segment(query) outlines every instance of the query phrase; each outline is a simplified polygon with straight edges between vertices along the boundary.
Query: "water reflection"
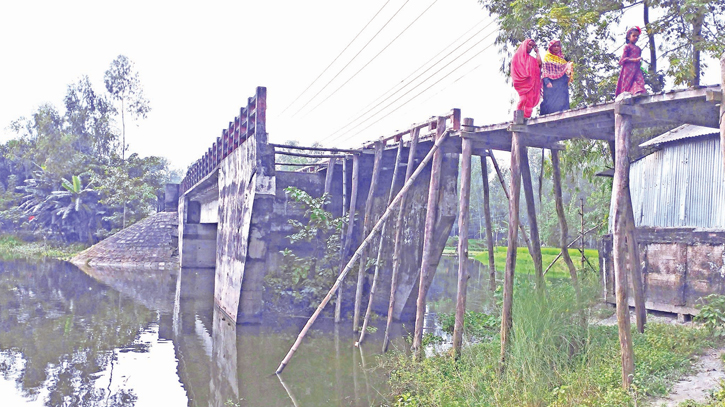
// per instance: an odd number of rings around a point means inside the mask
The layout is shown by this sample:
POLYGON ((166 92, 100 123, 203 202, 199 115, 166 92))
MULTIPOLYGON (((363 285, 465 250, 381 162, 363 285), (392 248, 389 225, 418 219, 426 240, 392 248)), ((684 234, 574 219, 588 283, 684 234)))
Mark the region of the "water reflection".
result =
MULTIPOLYGON (((33 263, 12 261, 0 263, 0 392, 3 396, 2 405, 73 406, 196 406, 213 407, 246 406, 363 406, 384 404, 385 378, 373 370, 374 358, 380 351, 384 332, 384 317, 370 324, 378 330, 369 334, 361 349, 353 347, 356 337, 350 330, 351 323, 334 324, 331 320, 320 319, 310 331, 294 359, 281 377, 272 374, 307 320, 300 318, 267 316, 261 325, 235 325, 213 306, 214 269, 183 269, 178 272, 99 268, 82 271, 67 263, 52 261, 33 263)), ((443 258, 429 295, 431 312, 426 321, 427 330, 436 329, 434 312, 452 312, 455 304, 457 265, 454 260, 443 258)), ((480 269, 473 267, 469 288, 469 309, 481 309, 488 300, 478 290, 480 269)), ((391 348, 406 351, 409 346, 405 339, 414 324, 393 324, 391 348)))

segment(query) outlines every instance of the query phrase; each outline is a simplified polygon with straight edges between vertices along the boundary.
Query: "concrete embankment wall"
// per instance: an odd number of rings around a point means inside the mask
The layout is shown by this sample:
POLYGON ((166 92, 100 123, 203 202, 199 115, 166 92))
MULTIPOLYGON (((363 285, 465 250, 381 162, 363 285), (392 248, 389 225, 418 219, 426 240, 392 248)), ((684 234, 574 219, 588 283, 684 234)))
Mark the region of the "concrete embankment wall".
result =
POLYGON ((173 270, 179 267, 177 234, 178 216, 176 212, 158 212, 122 230, 80 253, 71 259, 72 263, 79 265, 139 268, 173 270))

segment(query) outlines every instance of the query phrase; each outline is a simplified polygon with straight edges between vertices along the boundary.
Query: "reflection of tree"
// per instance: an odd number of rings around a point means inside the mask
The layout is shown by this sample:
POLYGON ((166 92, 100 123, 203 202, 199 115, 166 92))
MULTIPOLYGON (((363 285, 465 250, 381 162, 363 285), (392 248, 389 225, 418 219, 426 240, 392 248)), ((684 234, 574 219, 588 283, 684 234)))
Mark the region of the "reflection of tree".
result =
POLYGON ((95 406, 99 405, 120 406, 133 406, 137 397, 129 390, 120 390, 112 394, 106 389, 96 388, 95 380, 108 367, 114 355, 113 349, 131 345, 145 327, 155 319, 155 313, 140 305, 124 299, 119 293, 97 282, 68 263, 56 262, 30 264, 19 262, 0 262, 0 371, 6 378, 19 357, 25 362, 16 380, 24 395, 32 398, 45 386, 49 394, 46 404, 50 406, 95 406))

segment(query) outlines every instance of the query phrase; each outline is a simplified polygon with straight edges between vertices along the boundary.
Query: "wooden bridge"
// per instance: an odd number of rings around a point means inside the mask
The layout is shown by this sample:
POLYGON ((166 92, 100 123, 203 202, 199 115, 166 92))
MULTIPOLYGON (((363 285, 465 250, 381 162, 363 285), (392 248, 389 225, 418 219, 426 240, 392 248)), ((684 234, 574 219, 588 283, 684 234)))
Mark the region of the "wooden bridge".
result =
MULTIPOLYGON (((301 218, 301 213, 288 204, 283 188, 293 185, 317 197, 326 191, 333 198, 329 208, 335 216, 347 216, 350 220, 345 236, 340 276, 291 349, 277 372, 282 371, 320 311, 334 295, 346 295, 340 289, 342 281, 356 263, 361 264, 355 293, 353 325, 355 330, 365 323, 363 304, 390 319, 416 319, 414 348, 420 351, 425 297, 452 226, 458 217, 459 236, 467 236, 472 155, 479 156, 482 166, 488 248, 492 246, 485 159, 490 159, 498 170, 492 150, 511 151, 511 178, 508 192, 510 211, 502 325, 502 359, 510 333, 514 268, 519 228, 519 194, 523 185, 530 223, 530 236, 524 235, 535 263, 537 284, 541 287, 544 278, 527 148, 549 148, 554 168, 554 193, 562 232, 562 248, 567 245, 558 166, 558 152, 564 148, 562 141, 572 139, 593 139, 609 141, 615 163, 612 205, 614 209, 613 268, 617 289, 617 305, 624 355, 631 355, 627 309, 629 291, 634 294, 639 329, 645 329, 644 289, 636 245, 628 185, 629 159, 629 140, 632 129, 687 123, 721 129, 721 143, 725 157, 725 128, 722 123, 722 86, 711 86, 640 96, 622 95, 614 102, 539 117, 525 121, 518 113, 512 122, 477 127, 471 119, 462 119, 458 108, 353 150, 306 148, 269 144, 265 130, 266 88, 260 88, 203 157, 192 166, 180 186, 179 215, 179 242, 182 267, 215 267, 214 303, 236 323, 257 321, 262 311, 262 281, 266 273, 277 270, 281 261, 279 251, 290 246, 286 238, 289 233, 288 219, 301 218), (303 171, 282 171, 277 157, 283 155, 324 158, 303 171), (365 269, 368 258, 375 258, 377 266, 365 269), (460 170, 461 190, 456 191, 460 170)), ((463 311, 465 307, 468 254, 467 239, 458 240, 460 261, 458 304, 453 348, 460 350, 463 311)), ((577 275, 566 250, 562 250, 575 284, 577 275)), ((491 286, 496 287, 493 257, 489 258, 491 286)))

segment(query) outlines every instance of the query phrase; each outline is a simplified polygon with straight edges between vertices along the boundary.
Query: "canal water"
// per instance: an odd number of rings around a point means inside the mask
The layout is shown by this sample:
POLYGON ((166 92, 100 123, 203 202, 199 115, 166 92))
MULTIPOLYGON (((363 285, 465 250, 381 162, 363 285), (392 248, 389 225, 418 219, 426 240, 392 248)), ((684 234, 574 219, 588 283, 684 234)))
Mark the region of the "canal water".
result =
MULTIPOLYGON (((0 406, 220 406, 363 406, 387 404, 385 378, 375 367, 381 346, 385 321, 381 318, 372 324, 378 330, 368 335, 362 347, 356 349, 349 321, 338 325, 327 319, 317 320, 281 377, 273 373, 306 321, 303 317, 268 316, 261 325, 234 325, 213 308, 213 269, 184 269, 179 272, 121 269, 80 269, 66 262, 54 261, 0 261, 0 406)), ((435 322, 436 312, 453 312, 455 305, 457 265, 455 260, 443 257, 428 297, 429 311, 426 320, 426 331, 446 337, 435 322)), ((486 308, 486 270, 475 263, 469 284, 468 309, 486 308)), ((413 322, 394 325, 392 348, 405 351, 413 322)), ((428 353, 445 350, 444 344, 427 349, 428 353)))

